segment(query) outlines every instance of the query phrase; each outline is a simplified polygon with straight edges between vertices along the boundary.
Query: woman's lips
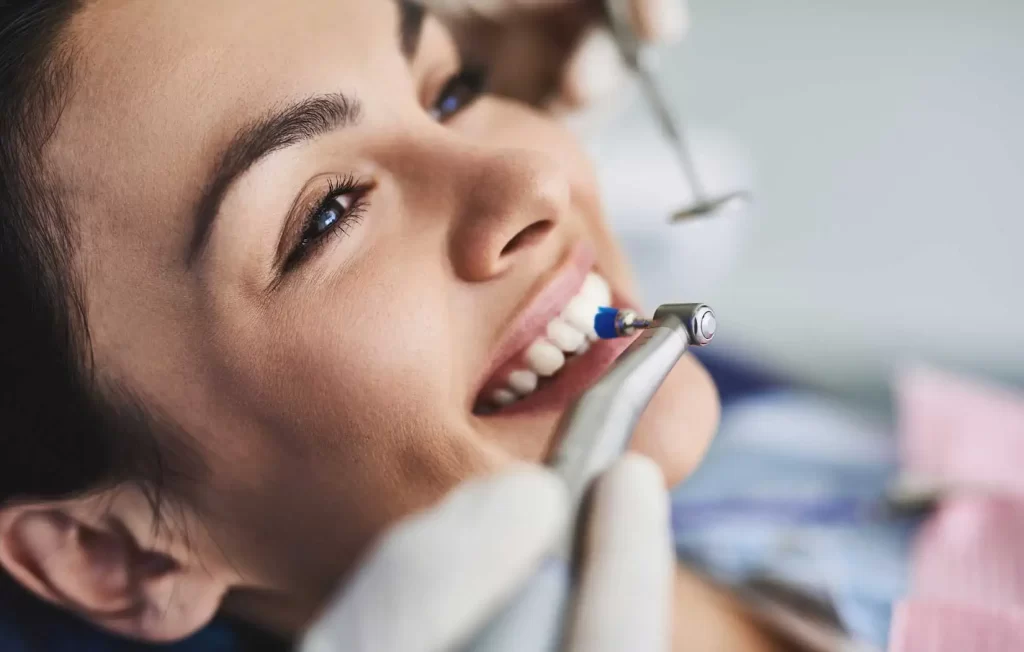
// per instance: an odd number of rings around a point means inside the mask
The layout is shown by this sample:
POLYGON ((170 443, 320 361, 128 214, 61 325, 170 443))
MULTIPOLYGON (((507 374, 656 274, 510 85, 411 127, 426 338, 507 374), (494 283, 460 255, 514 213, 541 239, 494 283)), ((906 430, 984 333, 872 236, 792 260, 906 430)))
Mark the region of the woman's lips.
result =
POLYGON ((511 325, 500 338, 491 361, 477 382, 472 397, 474 401, 486 389, 485 385, 527 348, 545 328, 549 322, 560 314, 570 300, 579 292, 595 263, 596 255, 589 245, 581 243, 573 247, 561 264, 550 273, 536 292, 525 301, 522 308, 517 311, 511 325))
MULTIPOLYGON (((520 400, 491 414, 487 418, 496 418, 548 411, 563 411, 584 392, 597 381, 631 343, 635 338, 630 337, 611 340, 600 340, 593 342, 585 353, 571 357, 555 376, 542 379, 536 390, 520 400)), ((617 307, 630 308, 631 303, 614 295, 613 302, 617 307)), ((515 368, 516 362, 505 363, 509 370, 515 368)))

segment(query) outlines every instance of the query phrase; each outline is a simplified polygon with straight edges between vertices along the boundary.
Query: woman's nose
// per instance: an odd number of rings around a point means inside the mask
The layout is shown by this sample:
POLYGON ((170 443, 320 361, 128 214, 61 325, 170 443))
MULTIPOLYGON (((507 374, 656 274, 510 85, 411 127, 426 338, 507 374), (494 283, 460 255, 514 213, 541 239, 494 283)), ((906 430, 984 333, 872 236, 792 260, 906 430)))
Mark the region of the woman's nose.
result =
POLYGON ((456 222, 451 233, 450 254, 456 273, 463 279, 473 282, 486 281, 501 275, 518 264, 542 260, 545 254, 560 255, 562 246, 560 234, 571 205, 571 189, 569 180, 554 161, 540 153, 527 151, 504 151, 479 158, 475 170, 468 177, 456 222))

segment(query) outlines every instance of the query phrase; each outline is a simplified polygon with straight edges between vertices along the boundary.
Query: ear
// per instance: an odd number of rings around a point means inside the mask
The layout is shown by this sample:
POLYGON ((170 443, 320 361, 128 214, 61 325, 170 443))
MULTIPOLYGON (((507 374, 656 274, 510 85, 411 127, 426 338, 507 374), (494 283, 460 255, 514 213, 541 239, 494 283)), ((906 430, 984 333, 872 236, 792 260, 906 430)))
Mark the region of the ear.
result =
POLYGON ((185 638, 203 627, 213 618, 228 588, 228 581, 207 570, 203 560, 183 546, 173 546, 157 539, 152 517, 144 518, 138 510, 149 508, 136 504, 133 509, 123 501, 91 498, 54 504, 18 505, 0 508, 0 565, 16 580, 43 600, 63 607, 105 629, 121 635, 154 642, 166 642, 185 638))

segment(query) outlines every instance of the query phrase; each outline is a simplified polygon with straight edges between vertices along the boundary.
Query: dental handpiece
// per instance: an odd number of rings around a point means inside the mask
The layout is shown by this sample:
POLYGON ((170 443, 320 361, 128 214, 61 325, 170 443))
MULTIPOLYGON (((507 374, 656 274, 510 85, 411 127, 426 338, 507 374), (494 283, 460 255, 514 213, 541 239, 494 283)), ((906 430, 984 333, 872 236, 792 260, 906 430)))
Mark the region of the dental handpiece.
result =
POLYGON ((636 425, 647 406, 671 370, 691 345, 704 346, 713 339, 717 326, 715 314, 708 306, 701 304, 667 304, 658 308, 652 319, 643 319, 633 311, 602 308, 595 318, 595 329, 603 340, 640 334, 599 381, 580 398, 564 415, 556 439, 558 443, 548 463, 567 483, 577 511, 593 480, 612 465, 626 450, 636 425))
MULTIPOLYGON (((595 330, 603 340, 640 334, 602 377, 572 405, 560 423, 555 440, 557 444, 546 463, 567 483, 571 503, 573 528, 565 534, 557 554, 572 567, 578 552, 576 534, 585 531, 588 514, 586 499, 593 482, 626 451, 640 417, 672 369, 691 346, 703 346, 711 342, 717 329, 717 319, 712 309, 704 304, 664 304, 647 320, 633 311, 602 307, 594 319, 595 330)), ((523 650, 554 652, 564 646, 569 608, 573 598, 574 578, 540 571, 512 602, 475 637, 465 650, 475 652, 501 652, 523 650)))

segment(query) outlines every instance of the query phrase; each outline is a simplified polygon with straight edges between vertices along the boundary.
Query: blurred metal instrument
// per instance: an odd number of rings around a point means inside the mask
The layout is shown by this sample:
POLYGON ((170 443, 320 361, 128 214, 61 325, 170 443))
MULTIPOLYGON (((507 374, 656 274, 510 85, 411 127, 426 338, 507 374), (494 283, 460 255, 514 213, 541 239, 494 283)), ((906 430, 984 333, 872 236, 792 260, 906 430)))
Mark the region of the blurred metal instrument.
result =
POLYGON ((711 216, 746 206, 752 199, 751 193, 743 190, 730 192, 723 195, 713 196, 706 191, 700 180, 685 131, 676 124, 668 103, 656 83, 653 71, 654 65, 652 54, 636 35, 630 13, 630 3, 624 0, 604 0, 613 35, 628 68, 635 72, 646 99, 677 158, 687 182, 693 193, 693 200, 690 205, 679 210, 672 215, 671 222, 676 223, 699 217, 711 216))
POLYGON ((727 592, 745 608, 748 615, 781 639, 785 649, 797 652, 883 652, 875 646, 855 639, 847 629, 831 597, 816 590, 774 575, 770 572, 754 572, 748 577, 738 582, 715 571, 715 564, 706 558, 691 553, 679 554, 680 562, 690 571, 708 583, 727 592))

